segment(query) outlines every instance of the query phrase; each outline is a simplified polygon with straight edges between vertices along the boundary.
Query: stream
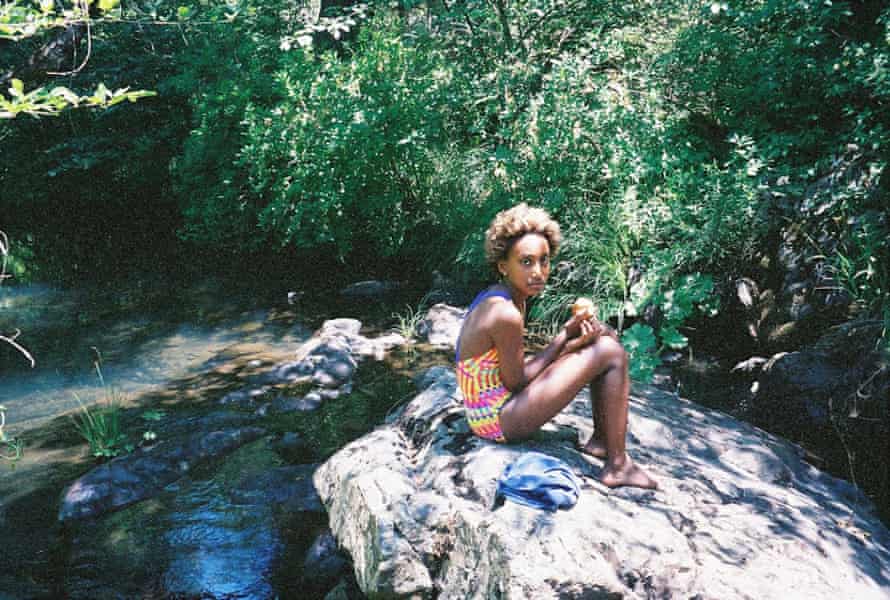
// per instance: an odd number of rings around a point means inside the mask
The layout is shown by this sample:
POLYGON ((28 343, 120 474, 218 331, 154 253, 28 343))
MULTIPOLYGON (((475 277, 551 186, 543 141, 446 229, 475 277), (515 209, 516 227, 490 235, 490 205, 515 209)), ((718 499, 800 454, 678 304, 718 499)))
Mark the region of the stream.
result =
MULTIPOLYGON (((147 431, 163 440, 181 423, 205 417, 226 393, 243 388, 248 378, 294 357, 294 352, 327 318, 358 317, 368 338, 388 331, 413 298, 408 294, 381 301, 341 297, 335 290, 302 295, 291 304, 285 287, 258 290, 239 283, 217 280, 178 283, 138 280, 120 290, 103 288, 61 290, 38 285, 0 288, 0 329, 7 334, 21 329, 19 341, 36 358, 35 368, 10 347, 0 348, 0 404, 6 408, 5 433, 24 442, 24 455, 17 463, 0 462, 0 527, 4 534, 0 563, 0 598, 321 598, 332 582, 320 581, 303 572, 306 553, 326 525, 324 514, 290 513, 262 500, 263 489, 245 491, 245 483, 293 467, 270 447, 268 436, 230 453, 221 464, 204 465, 164 488, 161 494, 98 519, 63 528, 57 518, 62 492, 72 481, 98 464, 74 426, 84 406, 118 403, 122 430, 133 447, 147 431)), ((305 442, 299 462, 316 463, 383 421, 387 413, 413 393, 412 376, 431 365, 449 362, 448 353, 412 348, 392 351, 384 361, 364 361, 355 375, 355 392, 324 403, 319 410, 263 420, 271 437, 297 434, 305 442)))

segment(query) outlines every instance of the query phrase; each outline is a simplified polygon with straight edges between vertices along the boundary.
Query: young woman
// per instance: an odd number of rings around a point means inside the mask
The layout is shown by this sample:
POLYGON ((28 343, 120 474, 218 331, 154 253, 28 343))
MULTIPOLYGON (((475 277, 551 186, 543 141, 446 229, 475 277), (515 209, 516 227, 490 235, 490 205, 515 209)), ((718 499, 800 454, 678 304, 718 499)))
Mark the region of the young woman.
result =
POLYGON ((581 450, 607 461, 600 480, 610 488, 625 485, 647 488, 657 488, 657 483, 631 460, 625 450, 628 410, 629 382, 626 353, 614 334, 594 318, 580 314, 572 317, 541 353, 525 358, 523 333, 527 299, 542 292, 549 276, 552 258, 562 241, 559 226, 544 210, 529 207, 524 203, 497 214, 486 233, 485 248, 487 260, 500 276, 502 281, 481 292, 470 306, 458 340, 456 357, 458 382, 462 392, 470 426, 477 436, 500 442, 521 440, 531 435, 569 404, 586 384, 590 386, 594 426, 593 435, 581 450))

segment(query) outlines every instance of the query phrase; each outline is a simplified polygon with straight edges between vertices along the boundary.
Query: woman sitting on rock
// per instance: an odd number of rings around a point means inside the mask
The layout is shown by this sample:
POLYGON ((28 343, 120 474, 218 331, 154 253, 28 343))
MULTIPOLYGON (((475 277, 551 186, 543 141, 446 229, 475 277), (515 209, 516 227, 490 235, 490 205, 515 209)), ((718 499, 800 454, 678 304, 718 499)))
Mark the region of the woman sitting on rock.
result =
POLYGON ((607 460, 600 480, 610 488, 625 485, 654 489, 657 483, 630 459, 625 450, 629 386, 627 355, 614 334, 596 319, 592 311, 580 311, 572 316, 542 352, 529 358, 525 357, 523 334, 527 299, 542 292, 549 276, 552 258, 562 241, 559 226, 544 210, 529 207, 524 203, 497 214, 486 233, 485 248, 487 261, 500 275, 501 281, 480 293, 472 303, 463 324, 456 351, 457 375, 471 429, 478 436, 498 442, 515 441, 529 437, 570 403, 585 385, 590 385, 594 426, 593 434, 581 450, 595 457, 607 460))

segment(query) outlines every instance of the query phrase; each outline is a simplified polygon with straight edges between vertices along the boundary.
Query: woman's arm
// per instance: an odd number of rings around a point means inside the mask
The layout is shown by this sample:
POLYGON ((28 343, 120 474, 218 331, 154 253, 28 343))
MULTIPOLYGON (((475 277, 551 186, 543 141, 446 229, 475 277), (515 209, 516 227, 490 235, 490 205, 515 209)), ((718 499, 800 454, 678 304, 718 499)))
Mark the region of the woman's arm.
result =
POLYGON ((605 324, 594 318, 585 318, 581 324, 581 330, 579 335, 571 339, 563 348, 560 355, 578 351, 586 346, 596 342, 600 337, 605 336, 611 337, 617 341, 621 342, 615 331, 605 324))
POLYGON ((524 388, 531 379, 528 375, 524 359, 523 321, 521 313, 512 303, 502 302, 493 306, 490 315, 489 331, 499 356, 501 377, 506 388, 515 393, 524 388))
POLYGON ((548 366, 557 359, 572 340, 565 326, 553 338, 545 349, 530 358, 525 364, 524 371, 527 377, 526 382, 533 380, 548 366))
POLYGON ((526 361, 524 356, 523 323, 521 314, 513 305, 506 302, 492 308, 491 334, 500 359, 501 378, 506 388, 515 393, 522 389, 556 359, 569 347, 582 347, 592 342, 594 333, 592 325, 582 317, 572 317, 552 340, 545 349, 526 361))

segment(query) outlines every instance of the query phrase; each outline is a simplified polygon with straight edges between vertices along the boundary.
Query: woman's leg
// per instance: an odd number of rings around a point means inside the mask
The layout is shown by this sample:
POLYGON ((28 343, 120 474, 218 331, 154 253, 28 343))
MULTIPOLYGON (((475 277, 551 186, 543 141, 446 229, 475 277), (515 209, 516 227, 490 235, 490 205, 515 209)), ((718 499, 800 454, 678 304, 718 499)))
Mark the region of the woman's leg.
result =
POLYGON ((594 426, 592 434, 588 441, 582 446, 582 450, 587 453, 598 458, 606 458, 607 454, 605 439, 605 418, 602 400, 603 394, 600 389, 605 379, 602 375, 592 381, 589 386, 592 413, 594 426))
MULTIPOLYGON (((607 380, 602 374, 590 382, 589 389, 593 419, 594 423, 593 432, 589 440, 582 448, 583 451, 598 458, 606 458, 607 454, 605 439, 605 426, 604 403, 601 399, 607 391, 602 389, 607 380)), ((620 342, 617 332, 610 327, 606 326, 606 330, 604 334, 612 338, 617 342, 620 342)))
POLYGON ((603 483, 611 487, 626 485, 642 487, 656 487, 655 482, 632 462, 625 452, 629 386, 627 370, 627 356, 621 344, 611 337, 603 336, 593 344, 578 351, 562 356, 549 366, 523 390, 512 398, 501 412, 501 427, 508 440, 522 439, 531 435, 568 405, 586 384, 593 383, 591 393, 595 424, 604 446, 607 459, 602 478, 603 483), (601 411, 597 419, 597 408, 601 411))

